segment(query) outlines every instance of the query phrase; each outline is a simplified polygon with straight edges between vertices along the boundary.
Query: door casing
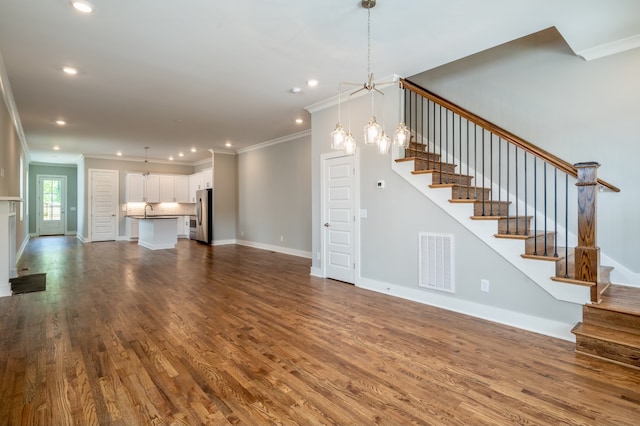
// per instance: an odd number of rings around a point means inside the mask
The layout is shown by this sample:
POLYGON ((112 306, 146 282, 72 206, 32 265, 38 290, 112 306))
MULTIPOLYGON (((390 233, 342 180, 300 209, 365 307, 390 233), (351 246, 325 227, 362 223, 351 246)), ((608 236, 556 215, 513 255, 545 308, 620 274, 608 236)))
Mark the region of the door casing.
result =
MULTIPOLYGON (((343 152, 331 152, 320 155, 320 179, 321 185, 320 192, 321 196, 320 205, 320 235, 321 271, 322 277, 327 277, 327 262, 326 255, 327 231, 324 225, 327 221, 326 212, 328 177, 326 175, 327 160, 345 156, 343 152)), ((359 150, 353 155, 354 159, 354 173, 352 174, 354 194, 353 199, 353 210, 355 217, 353 232, 353 251, 355 267, 354 270, 354 280, 353 284, 358 285, 361 276, 360 271, 360 191, 360 161, 359 150)))

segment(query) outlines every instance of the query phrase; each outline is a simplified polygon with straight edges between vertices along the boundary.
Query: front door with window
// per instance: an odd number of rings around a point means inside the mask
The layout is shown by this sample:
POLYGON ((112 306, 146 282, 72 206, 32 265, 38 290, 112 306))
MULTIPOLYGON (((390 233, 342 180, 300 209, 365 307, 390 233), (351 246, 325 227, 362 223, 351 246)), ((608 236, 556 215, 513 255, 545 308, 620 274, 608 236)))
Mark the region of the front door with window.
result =
POLYGON ((38 235, 61 235, 65 234, 66 228, 65 212, 66 198, 66 176, 38 176, 38 195, 37 199, 38 213, 38 235))

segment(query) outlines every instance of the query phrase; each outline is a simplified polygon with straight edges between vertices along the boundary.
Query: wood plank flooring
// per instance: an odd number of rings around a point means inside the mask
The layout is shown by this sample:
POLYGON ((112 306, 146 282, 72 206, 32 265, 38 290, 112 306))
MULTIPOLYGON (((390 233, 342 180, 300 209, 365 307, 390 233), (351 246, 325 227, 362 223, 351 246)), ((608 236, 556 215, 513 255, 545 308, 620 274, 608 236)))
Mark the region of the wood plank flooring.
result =
POLYGON ((361 289, 342 283, 309 276, 309 260, 240 246, 209 247, 182 239, 175 250, 150 251, 130 242, 80 243, 73 237, 45 237, 31 240, 18 265, 30 273, 47 272, 47 291, 0 298, 0 425, 141 425, 154 424, 331 425, 414 424, 437 425, 529 424, 552 425, 640 425, 640 371, 576 355, 573 344, 361 289))

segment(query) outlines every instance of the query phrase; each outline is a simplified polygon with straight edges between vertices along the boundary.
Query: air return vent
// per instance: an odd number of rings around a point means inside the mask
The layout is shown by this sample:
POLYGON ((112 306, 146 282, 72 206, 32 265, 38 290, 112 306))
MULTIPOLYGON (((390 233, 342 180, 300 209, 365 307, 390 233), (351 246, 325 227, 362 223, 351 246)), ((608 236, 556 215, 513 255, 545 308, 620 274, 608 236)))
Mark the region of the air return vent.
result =
POLYGON ((455 293, 454 268, 454 261, 453 257, 454 249, 454 243, 453 234, 419 233, 419 286, 426 288, 455 293))

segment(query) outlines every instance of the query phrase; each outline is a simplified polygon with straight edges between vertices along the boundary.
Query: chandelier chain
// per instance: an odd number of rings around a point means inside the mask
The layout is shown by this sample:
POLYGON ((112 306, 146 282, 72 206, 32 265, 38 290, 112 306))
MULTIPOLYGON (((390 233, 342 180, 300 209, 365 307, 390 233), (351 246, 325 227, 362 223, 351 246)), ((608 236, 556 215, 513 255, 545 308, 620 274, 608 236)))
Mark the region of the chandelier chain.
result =
POLYGON ((370 79, 371 73, 371 21, 370 17, 371 13, 371 8, 368 8, 367 11, 368 15, 367 30, 368 39, 367 40, 368 45, 367 64, 367 71, 369 82, 370 84, 371 80, 371 77, 370 79))

